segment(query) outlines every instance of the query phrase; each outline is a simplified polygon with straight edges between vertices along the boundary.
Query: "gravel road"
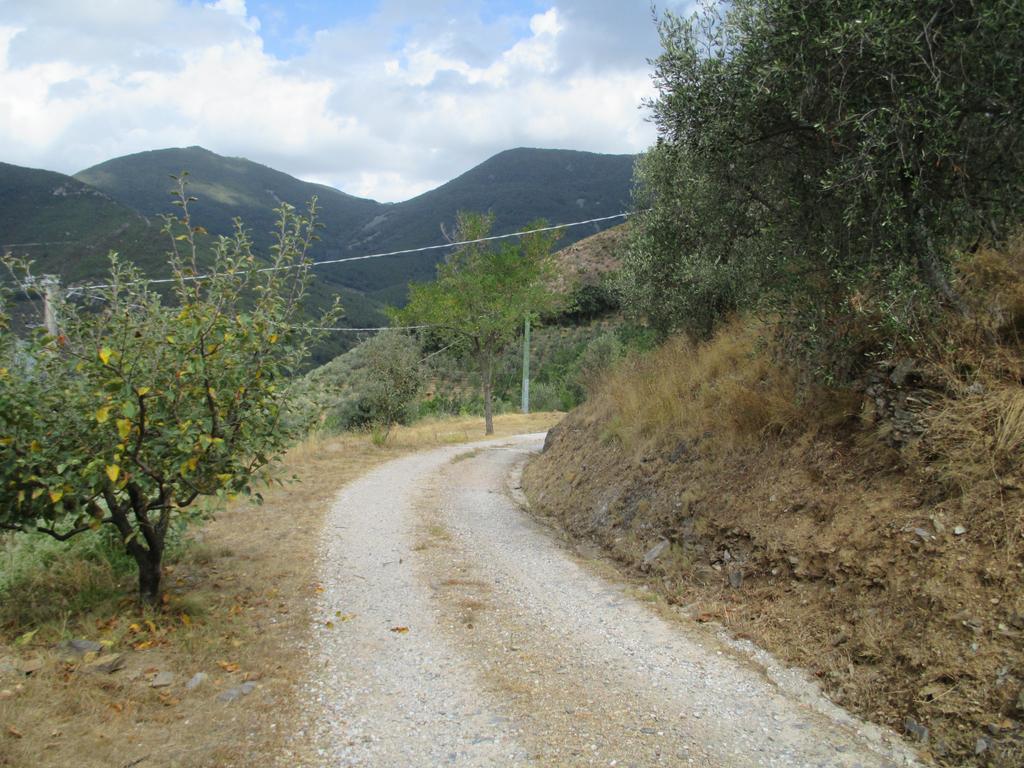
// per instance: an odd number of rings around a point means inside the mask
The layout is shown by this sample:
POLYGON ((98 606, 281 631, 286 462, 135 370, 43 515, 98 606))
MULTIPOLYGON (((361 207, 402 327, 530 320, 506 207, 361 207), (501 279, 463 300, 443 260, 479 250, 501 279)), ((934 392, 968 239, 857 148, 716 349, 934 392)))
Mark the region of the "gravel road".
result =
POLYGON ((518 472, 529 453, 540 449, 543 434, 423 452, 385 464, 342 490, 329 513, 320 569, 323 586, 315 632, 320 663, 313 666, 306 687, 305 726, 282 761, 290 765, 404 767, 411 766, 834 766, 846 768, 916 765, 911 753, 895 735, 861 722, 824 700, 798 672, 783 670, 768 655, 724 639, 707 627, 668 617, 630 588, 600 576, 598 568, 572 554, 515 503, 518 472))

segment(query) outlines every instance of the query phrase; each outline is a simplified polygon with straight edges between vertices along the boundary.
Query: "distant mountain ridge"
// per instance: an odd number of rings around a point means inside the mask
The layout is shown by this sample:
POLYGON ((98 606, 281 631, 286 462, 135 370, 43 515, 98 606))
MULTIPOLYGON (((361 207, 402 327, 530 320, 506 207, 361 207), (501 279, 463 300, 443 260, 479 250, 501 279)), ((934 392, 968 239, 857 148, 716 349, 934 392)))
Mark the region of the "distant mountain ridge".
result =
MULTIPOLYGON (((450 228, 460 208, 495 213, 494 234, 514 232, 543 217, 551 224, 603 217, 629 209, 634 155, 605 155, 567 150, 515 149, 500 153, 436 189, 401 203, 387 204, 352 196, 333 188, 307 182, 242 158, 226 158, 199 147, 150 151, 109 160, 72 176, 0 163, 0 245, 35 260, 35 273, 55 273, 67 284, 99 279, 107 275, 109 251, 116 251, 151 277, 166 276, 168 244, 158 215, 179 212, 172 204, 170 175, 189 171, 194 220, 214 234, 230 234, 235 216, 241 218, 261 251, 266 249, 276 217, 272 210, 284 201, 300 207, 316 194, 323 226, 313 255, 318 261, 445 243, 442 226, 450 228)), ((346 313, 345 324, 355 327, 385 325, 384 304, 402 305, 409 281, 431 281, 443 250, 322 266, 312 287, 311 312, 340 294, 346 313)), ((559 248, 619 223, 611 220, 602 224, 566 229, 559 248)), ((349 342, 339 333, 328 351, 344 348, 349 342)))
MULTIPOLYGON (((199 147, 150 151, 116 158, 77 173, 74 177, 147 216, 172 212, 169 175, 189 170, 191 193, 199 199, 194 205, 194 219, 215 233, 228 234, 234 217, 241 217, 259 245, 265 246, 274 221, 273 209, 284 201, 300 207, 316 194, 323 228, 315 256, 319 259, 339 258, 443 243, 441 225, 450 225, 461 208, 495 213, 495 234, 513 232, 540 217, 553 224, 614 214, 629 208, 634 155, 606 155, 568 150, 515 149, 502 152, 440 187, 402 203, 386 204, 349 195, 333 188, 307 182, 243 158, 226 158, 199 147)), ((401 302, 407 282, 432 279, 441 251, 325 267, 318 271, 326 280, 394 302, 401 302)), ((566 245, 605 227, 567 229, 561 245, 566 245)))

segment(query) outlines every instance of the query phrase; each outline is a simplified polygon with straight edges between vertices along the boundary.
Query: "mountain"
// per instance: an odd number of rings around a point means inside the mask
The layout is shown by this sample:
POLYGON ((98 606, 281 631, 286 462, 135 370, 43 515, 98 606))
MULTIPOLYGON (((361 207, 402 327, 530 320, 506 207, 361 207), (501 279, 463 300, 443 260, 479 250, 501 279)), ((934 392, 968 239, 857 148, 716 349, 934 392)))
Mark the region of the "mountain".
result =
MULTIPOLYGON (((440 225, 451 226, 458 210, 491 211, 495 216, 493 234, 512 233, 543 217, 550 224, 565 223, 615 214, 630 209, 634 155, 607 155, 577 151, 521 148, 502 152, 447 183, 410 200, 393 205, 364 227, 359 240, 348 249, 381 252, 444 242, 440 225)), ((391 287, 433 279, 435 264, 444 256, 427 253, 347 265, 347 283, 388 296, 388 291, 377 288, 382 282, 391 287)), ((614 221, 566 229, 559 244, 563 247, 620 222, 614 221)))
POLYGON ((101 190, 112 198, 149 216, 177 213, 171 193, 174 183, 170 177, 187 171, 189 175, 189 193, 198 199, 191 207, 194 222, 217 234, 230 234, 235 216, 241 218, 259 247, 266 247, 277 218, 274 211, 283 201, 302 209, 313 196, 318 197, 319 217, 324 226, 320 234, 323 242, 322 250, 348 241, 353 231, 387 207, 383 204, 349 195, 331 187, 302 181, 272 168, 241 158, 222 157, 199 146, 148 151, 112 159, 75 174, 75 178, 101 190))
MULTIPOLYGON (((35 274, 57 274, 65 285, 100 279, 106 276, 109 266, 108 254, 114 250, 130 260, 146 274, 155 277, 166 276, 169 244, 159 219, 149 219, 96 188, 75 178, 54 172, 0 163, 0 251, 30 258, 35 274)), ((387 320, 378 301, 346 287, 318 281, 311 286, 310 311, 315 312, 330 305, 339 293, 346 312, 343 324, 358 327, 384 325, 387 320)), ((315 353, 315 359, 322 362, 347 349, 356 339, 344 334, 336 334, 315 353)), ((13 311, 18 323, 37 324, 38 307, 21 294, 15 293, 13 311)))
MULTIPOLYGON (((309 183, 243 158, 226 158, 199 147, 150 151, 112 159, 76 174, 76 178, 148 216, 172 212, 169 175, 189 170, 191 193, 199 199, 193 206, 194 220, 215 233, 229 233, 235 215, 242 218, 258 245, 265 247, 274 221, 273 209, 283 200, 299 207, 316 194, 323 228, 314 255, 319 261, 444 243, 441 226, 450 226, 460 208, 495 213, 495 235, 515 231, 542 217, 555 224, 623 212, 629 207, 634 155, 606 155, 566 150, 516 149, 502 152, 440 187, 400 204, 385 204, 348 195, 330 187, 309 183)), ((444 256, 440 251, 330 265, 317 271, 329 283, 363 292, 388 303, 402 303, 407 282, 433 279, 435 264, 444 256)), ((596 226, 567 229, 562 246, 603 228, 596 226)))
MULTIPOLYGON (((490 211, 495 215, 494 234, 518 231, 541 217, 554 224, 606 216, 629 209, 633 156, 519 148, 500 153, 440 187, 400 204, 384 204, 304 181, 243 158, 227 158, 199 147, 150 151, 112 159, 72 176, 0 163, 0 243, 34 259, 37 273, 56 273, 66 283, 100 278, 106 273, 108 251, 116 250, 151 276, 165 276, 167 241, 158 215, 178 212, 172 204, 170 175, 189 171, 194 223, 203 225, 213 234, 230 234, 234 217, 240 217, 253 236, 258 251, 266 251, 276 217, 272 210, 283 201, 300 207, 317 195, 323 229, 312 256, 319 261, 445 243, 441 227, 451 228, 458 209, 490 211)), ((310 304, 313 311, 340 294, 346 313, 345 324, 355 327, 385 325, 384 304, 403 304, 409 281, 430 281, 444 252, 440 250, 318 267, 310 304)), ((566 229, 560 247, 619 223, 613 221, 566 229)), ((336 334, 331 349, 348 347, 347 335, 336 334)))
POLYGON ((49 171, 0 163, 0 248, 33 258, 37 265, 36 273, 56 273, 67 283, 104 275, 109 251, 116 250, 130 256, 140 267, 154 275, 166 270, 166 260, 162 255, 166 248, 158 228, 136 210, 121 204, 99 190, 69 176, 49 171))

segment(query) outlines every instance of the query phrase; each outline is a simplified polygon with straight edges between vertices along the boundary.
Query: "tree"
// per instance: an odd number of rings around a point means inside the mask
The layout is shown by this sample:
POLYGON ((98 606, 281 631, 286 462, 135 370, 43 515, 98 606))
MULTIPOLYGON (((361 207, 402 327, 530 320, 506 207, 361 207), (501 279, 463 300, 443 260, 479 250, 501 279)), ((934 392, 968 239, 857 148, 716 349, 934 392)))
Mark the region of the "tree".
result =
POLYGON ((164 229, 172 238, 173 303, 166 303, 133 268, 112 253, 109 286, 99 291, 100 307, 60 306, 60 333, 55 337, 39 331, 24 341, 15 338, 5 320, 0 333, 0 528, 39 532, 64 540, 110 525, 116 529, 139 569, 139 595, 147 603, 159 601, 166 536, 174 520, 187 521, 194 501, 202 497, 253 494, 253 487, 304 426, 289 418, 288 377, 299 367, 316 335, 312 322, 300 319, 311 264, 305 255, 314 237, 315 200, 307 218, 282 204, 268 268, 255 259, 249 238, 239 221, 232 238, 220 237, 204 259, 197 237, 204 231, 191 223, 184 178, 179 181, 180 218, 167 216, 164 229))
POLYGON ((362 408, 368 415, 375 428, 380 430, 382 440, 386 440, 393 425, 402 421, 406 417, 411 403, 423 387, 423 373, 419 344, 410 336, 400 331, 388 330, 379 333, 362 344, 360 350, 365 366, 362 372, 364 380, 360 383, 362 408))
POLYGON ((819 362, 841 378, 851 375, 865 352, 857 328, 885 337, 910 329, 929 312, 929 302, 960 304, 946 277, 954 250, 1006 237, 1024 209, 1024 4, 1007 0, 923 0, 914 4, 896 0, 737 0, 711 5, 688 20, 667 13, 659 25, 663 49, 654 69, 658 98, 651 103, 660 138, 639 167, 641 213, 626 267, 627 304, 649 310, 664 331, 682 327, 703 335, 733 309, 763 305, 784 318, 791 338, 819 355, 819 362))
MULTIPOLYGON (((529 315, 552 311, 563 300, 551 287, 554 277, 554 266, 550 254, 557 235, 551 231, 522 236, 518 245, 505 241, 497 245, 479 242, 463 246, 437 267, 437 279, 434 283, 410 284, 407 307, 392 314, 400 323, 434 325, 434 332, 475 363, 481 378, 486 434, 493 434, 492 384, 495 359, 516 337, 525 318, 529 315)), ((457 241, 471 241, 487 237, 493 223, 493 215, 467 212, 459 212, 455 235, 457 241)), ((544 222, 535 222, 529 229, 543 228, 544 222)))

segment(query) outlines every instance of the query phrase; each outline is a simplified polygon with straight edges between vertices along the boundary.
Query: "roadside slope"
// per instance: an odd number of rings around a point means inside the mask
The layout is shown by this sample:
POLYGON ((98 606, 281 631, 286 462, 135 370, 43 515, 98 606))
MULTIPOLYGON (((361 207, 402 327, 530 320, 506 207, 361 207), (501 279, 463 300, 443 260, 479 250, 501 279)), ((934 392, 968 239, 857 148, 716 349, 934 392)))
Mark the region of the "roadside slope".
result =
POLYGON ((600 393, 551 432, 546 452, 528 467, 524 482, 533 506, 576 541, 595 542, 629 572, 701 622, 717 622, 817 676, 836 703, 915 738, 923 754, 949 765, 1020 766, 1024 761, 1024 495, 1021 491, 1021 357, 989 351, 997 366, 970 360, 970 382, 936 381, 936 368, 907 364, 882 366, 864 396, 827 392, 801 398, 794 380, 765 352, 763 328, 736 323, 705 346, 673 340, 647 358, 628 360, 609 377, 600 393))

